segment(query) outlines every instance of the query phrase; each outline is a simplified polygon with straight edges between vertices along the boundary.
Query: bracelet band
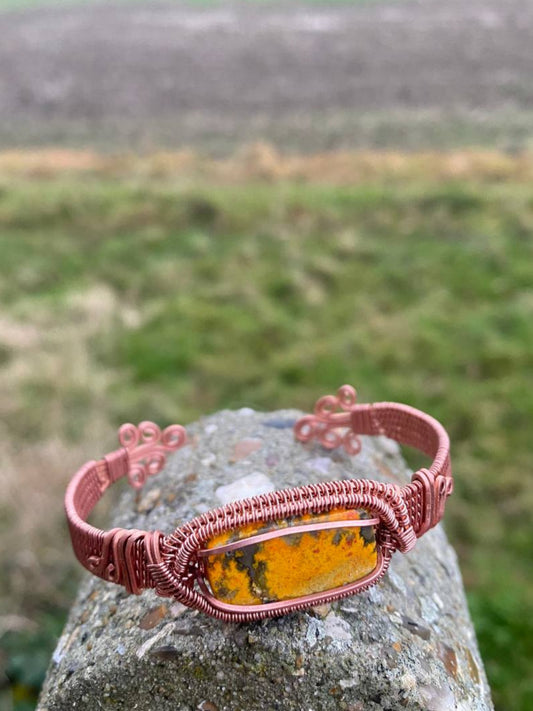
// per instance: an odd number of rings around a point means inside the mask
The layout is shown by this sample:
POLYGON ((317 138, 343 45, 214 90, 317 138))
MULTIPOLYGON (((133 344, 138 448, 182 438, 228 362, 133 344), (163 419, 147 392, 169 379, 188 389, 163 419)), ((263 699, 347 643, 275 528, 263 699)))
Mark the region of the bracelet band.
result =
POLYGON ((414 546, 417 539, 442 519, 446 500, 453 490, 448 435, 440 423, 432 417, 410 406, 394 403, 356 404, 355 389, 345 384, 335 396, 325 396, 317 402, 313 414, 299 418, 294 427, 295 438, 302 442, 316 440, 329 449, 341 446, 350 454, 357 454, 361 447, 358 435, 383 435, 403 444, 417 448, 433 460, 430 466, 414 473, 410 483, 402 487, 366 479, 353 479, 334 481, 271 492, 213 509, 181 526, 168 536, 161 532, 115 528, 104 532, 86 522, 89 514, 110 485, 126 475, 134 488, 141 488, 147 478, 163 469, 166 454, 184 445, 187 439, 184 427, 173 425, 162 431, 152 422, 121 426, 119 433, 121 448, 96 461, 88 462, 75 474, 66 491, 65 508, 74 552, 82 565, 100 578, 122 585, 132 594, 152 587, 160 595, 174 597, 185 604, 227 621, 253 620, 311 606, 358 592, 374 584, 385 573, 394 550, 406 552, 414 546), (210 576, 225 555, 224 566, 232 565, 231 556, 241 556, 246 546, 249 552, 297 534, 321 531, 325 542, 337 528, 349 541, 356 539, 366 544, 365 555, 372 551, 375 567, 367 574, 342 585, 284 599, 258 597, 255 603, 235 604, 216 596, 210 576), (373 544, 368 545, 371 525, 373 544))

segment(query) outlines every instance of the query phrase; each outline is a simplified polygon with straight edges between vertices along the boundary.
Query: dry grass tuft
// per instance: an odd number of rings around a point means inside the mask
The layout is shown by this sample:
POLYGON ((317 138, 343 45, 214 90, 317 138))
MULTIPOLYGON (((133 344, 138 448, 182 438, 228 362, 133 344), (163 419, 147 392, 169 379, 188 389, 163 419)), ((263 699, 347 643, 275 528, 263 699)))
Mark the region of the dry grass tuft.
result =
POLYGON ((11 151, 0 153, 0 175, 33 178, 53 178, 66 173, 87 174, 98 176, 142 176, 168 178, 200 179, 209 182, 239 183, 251 181, 299 181, 335 185, 359 184, 371 181, 396 181, 421 179, 434 181, 455 180, 524 181, 533 180, 533 153, 512 154, 493 150, 457 150, 444 153, 431 151, 414 153, 367 151, 322 153, 311 155, 281 154, 269 143, 257 143, 246 147, 230 158, 218 160, 205 157, 191 150, 176 152, 160 152, 149 155, 115 154, 105 155, 86 150, 51 149, 11 151))

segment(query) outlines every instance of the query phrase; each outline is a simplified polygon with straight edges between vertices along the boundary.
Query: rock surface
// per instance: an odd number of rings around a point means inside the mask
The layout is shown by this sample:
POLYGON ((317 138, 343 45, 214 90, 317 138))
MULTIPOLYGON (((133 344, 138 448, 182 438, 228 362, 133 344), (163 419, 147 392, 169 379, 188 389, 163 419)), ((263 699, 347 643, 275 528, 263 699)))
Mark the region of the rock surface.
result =
MULTIPOLYGON (((39 711, 83 709, 202 711, 326 711, 333 708, 348 711, 408 710, 415 711, 492 710, 490 693, 466 605, 456 557, 440 526, 428 532, 408 555, 395 554, 385 579, 366 592, 319 608, 253 624, 224 624, 148 591, 139 596, 128 596, 124 590, 87 574, 55 651, 38 707, 39 711)), ((163 472, 149 481, 142 492, 126 491, 120 502, 112 525, 170 531, 180 523, 226 501, 274 488, 355 476, 403 483, 410 476, 396 443, 384 438, 363 437, 363 450, 354 458, 339 450, 327 451, 317 444, 302 445, 294 441, 291 427, 299 412, 257 413, 247 408, 234 412, 222 411, 187 427, 193 443, 172 456, 163 472)))

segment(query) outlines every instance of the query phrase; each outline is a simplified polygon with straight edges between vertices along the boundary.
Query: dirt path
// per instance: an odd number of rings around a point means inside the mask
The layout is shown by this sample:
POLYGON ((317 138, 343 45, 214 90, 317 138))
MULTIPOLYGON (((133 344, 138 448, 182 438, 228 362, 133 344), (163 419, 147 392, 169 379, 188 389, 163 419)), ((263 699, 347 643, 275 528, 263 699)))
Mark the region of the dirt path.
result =
POLYGON ((34 144, 84 145, 107 149, 173 147, 189 144, 222 153, 243 142, 266 138, 284 147, 299 149, 333 149, 362 146, 435 147, 470 143, 516 148, 533 143, 533 3, 528 0, 389 0, 377 3, 333 6, 220 4, 202 9, 173 4, 107 5, 0 13, 0 147, 34 144))

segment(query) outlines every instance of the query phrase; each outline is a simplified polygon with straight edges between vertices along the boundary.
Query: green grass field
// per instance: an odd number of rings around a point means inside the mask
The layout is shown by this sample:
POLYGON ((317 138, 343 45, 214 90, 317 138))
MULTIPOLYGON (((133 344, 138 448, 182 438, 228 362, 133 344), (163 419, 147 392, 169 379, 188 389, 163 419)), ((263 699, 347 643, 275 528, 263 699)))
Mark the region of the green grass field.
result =
POLYGON ((148 176, 140 172, 131 175, 81 174, 0 178, 0 301, 3 312, 0 339, 2 436, 7 448, 1 551, 15 535, 26 540, 26 557, 0 560, 6 573, 8 609, 28 623, 0 637, 7 672, 16 710, 30 708, 73 591, 74 564, 68 551, 61 510, 63 488, 70 474, 57 450, 73 465, 114 446, 112 432, 123 421, 187 422, 208 411, 249 405, 258 409, 309 408, 316 398, 347 381, 357 386, 361 400, 399 400, 432 412, 451 432, 456 489, 446 512, 446 528, 458 552, 479 639, 498 710, 527 711, 533 707, 533 632, 531 424, 533 408, 533 183, 483 174, 458 181, 415 173, 411 178, 374 177, 371 182, 336 187, 292 181, 247 181, 235 184, 148 176), (41 498, 26 513, 20 491, 35 489, 41 498))

